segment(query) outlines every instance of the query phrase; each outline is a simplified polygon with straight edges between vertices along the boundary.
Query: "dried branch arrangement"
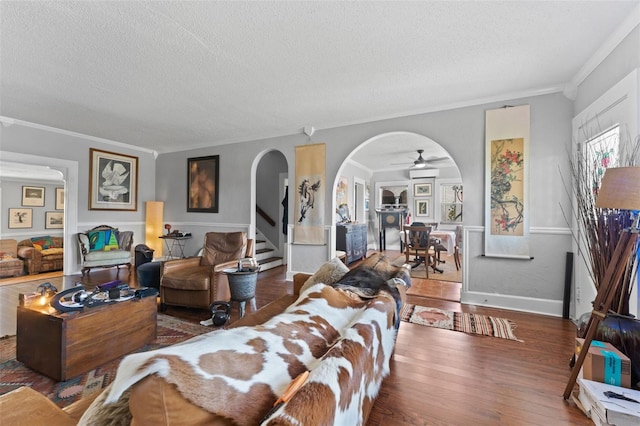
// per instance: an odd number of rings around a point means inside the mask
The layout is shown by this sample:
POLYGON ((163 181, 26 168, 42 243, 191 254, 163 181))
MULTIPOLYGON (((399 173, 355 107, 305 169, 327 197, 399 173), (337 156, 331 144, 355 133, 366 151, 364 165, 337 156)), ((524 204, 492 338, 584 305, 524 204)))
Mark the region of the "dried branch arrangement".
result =
MULTIPOLYGON (((620 151, 616 159, 608 154, 615 155, 616 150, 609 146, 605 139, 596 150, 591 151, 578 149, 576 154, 570 157, 570 169, 572 181, 571 194, 575 200, 575 206, 572 210, 572 217, 578 224, 578 229, 572 229, 572 235, 578 246, 596 288, 599 289, 623 229, 630 227, 633 222, 633 211, 599 208, 595 207, 600 182, 606 168, 610 167, 637 166, 640 158, 640 137, 630 143, 620 143, 620 151)), ((633 287, 637 254, 636 249, 630 257, 611 308, 620 315, 629 315, 629 300, 633 287)), ((566 221, 571 225, 563 209, 566 221)))

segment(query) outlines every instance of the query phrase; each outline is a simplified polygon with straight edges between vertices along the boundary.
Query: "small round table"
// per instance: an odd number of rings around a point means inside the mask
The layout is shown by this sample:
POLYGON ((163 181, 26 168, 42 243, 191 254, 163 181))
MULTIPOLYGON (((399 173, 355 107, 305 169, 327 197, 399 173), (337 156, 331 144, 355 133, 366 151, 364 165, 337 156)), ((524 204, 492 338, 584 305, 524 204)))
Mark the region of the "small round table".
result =
POLYGON ((236 269, 224 269, 223 271, 227 276, 229 284, 231 296, 231 302, 239 302, 239 316, 240 318, 244 317, 245 311, 245 305, 248 300, 253 312, 257 310, 255 298, 258 271, 239 271, 236 269))

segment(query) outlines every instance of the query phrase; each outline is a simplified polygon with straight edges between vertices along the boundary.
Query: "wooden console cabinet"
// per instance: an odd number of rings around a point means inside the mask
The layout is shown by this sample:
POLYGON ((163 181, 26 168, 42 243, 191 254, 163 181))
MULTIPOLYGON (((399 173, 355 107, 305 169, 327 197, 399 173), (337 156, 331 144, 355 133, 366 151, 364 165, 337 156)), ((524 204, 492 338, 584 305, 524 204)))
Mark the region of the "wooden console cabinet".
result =
POLYGON ((344 225, 336 225, 336 249, 346 252, 346 261, 347 265, 355 261, 366 257, 367 249, 367 233, 366 224, 348 224, 344 225))
POLYGON ((49 309, 39 310, 28 307, 17 307, 16 359, 30 368, 58 381, 63 381, 79 375, 140 348, 156 338, 157 326, 157 306, 156 297, 147 297, 140 299, 133 299, 68 313, 51 313, 49 309))

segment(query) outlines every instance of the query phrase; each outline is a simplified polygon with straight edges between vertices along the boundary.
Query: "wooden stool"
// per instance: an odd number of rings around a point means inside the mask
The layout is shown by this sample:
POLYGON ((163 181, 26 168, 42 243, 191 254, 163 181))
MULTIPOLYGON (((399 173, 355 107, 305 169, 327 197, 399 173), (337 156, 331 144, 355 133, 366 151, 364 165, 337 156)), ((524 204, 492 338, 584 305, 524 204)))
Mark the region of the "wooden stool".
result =
POLYGON ((344 251, 340 251, 336 250, 336 257, 339 258, 346 266, 346 252, 344 251))

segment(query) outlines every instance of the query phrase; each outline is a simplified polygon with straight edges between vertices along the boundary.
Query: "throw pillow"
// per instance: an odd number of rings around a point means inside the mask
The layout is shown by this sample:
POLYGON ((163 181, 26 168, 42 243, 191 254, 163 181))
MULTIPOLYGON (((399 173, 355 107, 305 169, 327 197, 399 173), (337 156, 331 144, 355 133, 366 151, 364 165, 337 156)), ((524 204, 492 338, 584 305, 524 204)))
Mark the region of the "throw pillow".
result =
POLYGON ((87 234, 89 241, 90 251, 102 251, 119 250, 117 230, 106 229, 108 230, 104 230, 90 231, 87 234))
POLYGON ((330 285, 333 284, 342 278, 350 270, 341 260, 336 257, 325 263, 310 277, 309 277, 300 290, 301 293, 308 288, 318 283, 322 283, 330 285))
POLYGON ((31 240, 32 244, 36 249, 40 251, 44 249, 47 249, 53 246, 53 242, 51 238, 48 236, 45 236, 41 237, 32 237, 31 240))

